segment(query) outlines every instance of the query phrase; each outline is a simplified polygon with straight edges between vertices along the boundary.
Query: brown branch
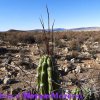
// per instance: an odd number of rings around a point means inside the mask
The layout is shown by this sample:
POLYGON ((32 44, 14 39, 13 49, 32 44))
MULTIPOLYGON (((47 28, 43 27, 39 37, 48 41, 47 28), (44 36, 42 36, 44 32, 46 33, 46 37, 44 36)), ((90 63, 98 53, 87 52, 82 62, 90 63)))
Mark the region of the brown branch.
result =
POLYGON ((51 35, 52 47, 52 56, 54 53, 54 46, 53 42, 54 44, 54 39, 53 28, 55 23, 55 19, 52 25, 52 35, 51 33, 52 37, 51 35))
POLYGON ((47 4, 46 6, 48 18, 48 33, 50 33, 50 21, 49 12, 47 4))

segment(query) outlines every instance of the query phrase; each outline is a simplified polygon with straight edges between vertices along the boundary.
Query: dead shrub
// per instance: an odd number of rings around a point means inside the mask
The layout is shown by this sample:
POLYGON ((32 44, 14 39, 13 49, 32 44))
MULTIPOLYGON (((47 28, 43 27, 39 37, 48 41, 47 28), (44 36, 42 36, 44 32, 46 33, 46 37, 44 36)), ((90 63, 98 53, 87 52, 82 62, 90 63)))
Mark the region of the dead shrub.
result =
POLYGON ((31 44, 35 42, 35 41, 34 37, 32 33, 19 33, 17 36, 18 41, 24 43, 30 43, 31 44))
POLYGON ((78 58, 79 54, 80 53, 76 51, 72 51, 72 56, 71 54, 72 58, 78 58))
POLYGON ((72 40, 71 42, 70 40, 70 44, 69 47, 70 45, 70 50, 75 50, 80 51, 80 44, 78 40, 72 40))
POLYGON ((14 33, 16 32, 12 33, 14 32, 10 33, 8 33, 5 38, 7 38, 4 40, 8 41, 11 45, 17 45, 17 43, 20 43, 18 42, 23 43, 30 43, 31 44, 35 42, 35 39, 33 33, 25 32, 20 32, 14 33))
POLYGON ((59 40, 56 40, 55 43, 56 46, 60 48, 66 47, 66 44, 65 44, 59 40))

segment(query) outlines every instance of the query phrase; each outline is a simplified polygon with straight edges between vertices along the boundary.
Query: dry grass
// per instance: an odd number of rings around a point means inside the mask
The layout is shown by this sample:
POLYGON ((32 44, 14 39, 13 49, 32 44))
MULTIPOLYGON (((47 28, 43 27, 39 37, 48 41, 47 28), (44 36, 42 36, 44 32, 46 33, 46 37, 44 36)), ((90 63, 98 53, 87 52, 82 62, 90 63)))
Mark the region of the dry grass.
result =
MULTIPOLYGON (((15 45, 19 42, 26 43, 36 43, 34 42, 39 43, 43 43, 44 39, 43 33, 41 32, 3 32, 5 33, 0 33, 0 38, 5 41, 9 41, 10 43, 15 45)), ((67 41, 73 41, 71 42, 72 48, 72 49, 76 49, 73 47, 76 47, 76 44, 81 44, 85 41, 91 37, 95 40, 93 41, 97 41, 100 42, 100 37, 99 39, 100 35, 100 32, 91 31, 89 32, 73 32, 70 31, 66 32, 55 32, 53 33, 55 38, 55 42, 58 43, 59 43, 59 39, 67 39, 67 41)), ((62 45, 64 45, 63 43, 62 45)))

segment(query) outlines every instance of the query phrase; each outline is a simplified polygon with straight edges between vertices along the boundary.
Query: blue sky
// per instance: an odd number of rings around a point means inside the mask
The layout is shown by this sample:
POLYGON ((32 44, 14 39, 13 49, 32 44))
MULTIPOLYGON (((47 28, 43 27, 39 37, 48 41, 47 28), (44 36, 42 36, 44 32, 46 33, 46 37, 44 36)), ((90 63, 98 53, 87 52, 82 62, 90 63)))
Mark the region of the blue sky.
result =
POLYGON ((51 21, 50 21, 52 25, 52 23, 55 18, 55 28, 70 28, 83 27, 87 27, 100 26, 100 0, 0 0, 0 31, 3 31, 11 29, 17 29, 26 30, 37 29, 42 28, 39 19, 39 18, 42 14, 45 24, 46 27, 47 25, 47 21, 46 4, 47 4, 49 9, 51 21))

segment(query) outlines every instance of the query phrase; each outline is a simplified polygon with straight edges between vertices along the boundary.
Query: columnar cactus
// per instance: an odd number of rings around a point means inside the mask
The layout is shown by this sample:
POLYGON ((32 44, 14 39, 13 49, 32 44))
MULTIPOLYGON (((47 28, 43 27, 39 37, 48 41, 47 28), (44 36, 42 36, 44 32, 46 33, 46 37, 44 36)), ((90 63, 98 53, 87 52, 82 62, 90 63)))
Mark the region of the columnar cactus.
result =
MULTIPOLYGON (((51 39, 52 43, 53 44, 54 43, 53 30, 54 25, 55 21, 53 22, 52 26, 52 30, 51 32, 50 26, 50 22, 49 22, 50 20, 48 7, 46 6, 48 18, 48 31, 46 31, 44 26, 44 22, 41 16, 40 21, 40 22, 42 26, 43 30, 43 37, 44 37, 43 39, 45 47, 44 52, 46 55, 44 55, 40 58, 39 65, 37 69, 37 78, 38 76, 37 82, 38 90, 39 94, 51 94, 53 92, 59 92, 57 91, 59 88, 59 82, 60 84, 59 79, 59 74, 57 70, 57 68, 54 63, 55 62, 52 56, 54 56, 54 45, 53 45, 52 45, 52 49, 50 49, 51 47, 49 42, 50 42, 51 39), (47 33, 49 34, 46 34, 47 33)), ((51 97, 50 100, 52 100, 51 97)))
POLYGON ((53 90, 54 91, 56 89, 60 88, 59 87, 57 80, 59 80, 58 77, 59 79, 57 72, 57 70, 56 72, 53 65, 53 61, 51 56, 45 55, 41 57, 39 63, 39 65, 37 69, 37 78, 38 76, 37 82, 39 94, 51 94, 53 90))

